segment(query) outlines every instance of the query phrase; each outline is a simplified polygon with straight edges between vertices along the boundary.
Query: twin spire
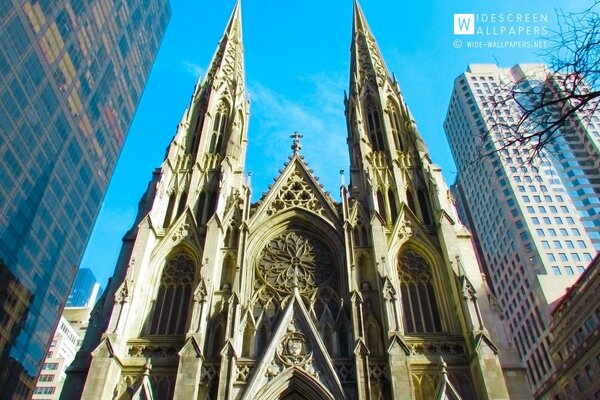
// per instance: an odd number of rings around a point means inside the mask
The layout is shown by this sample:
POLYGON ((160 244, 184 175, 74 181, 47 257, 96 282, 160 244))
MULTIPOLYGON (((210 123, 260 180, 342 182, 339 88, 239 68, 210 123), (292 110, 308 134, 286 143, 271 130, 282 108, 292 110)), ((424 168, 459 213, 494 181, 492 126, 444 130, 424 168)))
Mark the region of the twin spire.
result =
MULTIPOLYGON (((241 0, 237 0, 233 9, 225 30, 202 83, 198 89, 209 89, 214 83, 217 78, 227 81, 233 95, 241 94, 245 91, 244 57, 242 31, 241 0)), ((375 88, 389 78, 389 74, 370 28, 358 1, 354 0, 351 54, 350 89, 351 93, 357 90, 364 82, 368 82, 375 88)), ((292 149, 295 154, 300 148, 295 140, 292 149)))

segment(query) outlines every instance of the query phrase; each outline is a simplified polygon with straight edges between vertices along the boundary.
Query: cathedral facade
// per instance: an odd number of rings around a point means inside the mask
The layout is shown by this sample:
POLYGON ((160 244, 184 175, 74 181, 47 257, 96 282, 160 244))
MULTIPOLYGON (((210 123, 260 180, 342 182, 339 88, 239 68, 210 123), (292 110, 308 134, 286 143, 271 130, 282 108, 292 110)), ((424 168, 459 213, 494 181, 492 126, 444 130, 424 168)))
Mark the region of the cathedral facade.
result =
POLYGON ((62 398, 103 399, 491 399, 531 399, 523 368, 503 331, 500 312, 481 275, 468 231, 458 222, 452 201, 439 169, 432 161, 395 81, 388 72, 359 5, 355 3, 352 35, 350 87, 345 100, 350 158, 350 185, 341 184, 339 203, 325 192, 301 154, 301 134, 292 135, 290 156, 270 190, 252 205, 249 178, 244 175, 249 105, 245 87, 240 7, 237 3, 204 80, 197 85, 161 167, 156 170, 141 203, 134 227, 126 235, 114 276, 94 312, 83 347, 69 371, 62 398))

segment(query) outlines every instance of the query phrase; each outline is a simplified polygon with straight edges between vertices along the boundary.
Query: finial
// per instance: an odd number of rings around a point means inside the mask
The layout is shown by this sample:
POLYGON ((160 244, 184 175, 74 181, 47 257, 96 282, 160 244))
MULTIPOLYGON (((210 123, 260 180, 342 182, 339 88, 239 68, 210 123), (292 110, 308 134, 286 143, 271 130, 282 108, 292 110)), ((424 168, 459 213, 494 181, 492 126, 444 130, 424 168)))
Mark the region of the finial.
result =
POLYGON ((339 174, 340 172, 341 186, 345 186, 345 181, 344 170, 342 169, 340 169, 339 174))
POLYGON ((440 365, 442 374, 445 375, 447 374, 447 365, 442 356, 440 356, 440 365))
POLYGON ((291 150, 292 148, 294 154, 298 154, 302 147, 300 143, 300 139, 304 136, 299 133, 300 132, 295 131, 294 134, 290 135, 290 138, 294 139, 293 140, 293 145, 292 143, 291 150))

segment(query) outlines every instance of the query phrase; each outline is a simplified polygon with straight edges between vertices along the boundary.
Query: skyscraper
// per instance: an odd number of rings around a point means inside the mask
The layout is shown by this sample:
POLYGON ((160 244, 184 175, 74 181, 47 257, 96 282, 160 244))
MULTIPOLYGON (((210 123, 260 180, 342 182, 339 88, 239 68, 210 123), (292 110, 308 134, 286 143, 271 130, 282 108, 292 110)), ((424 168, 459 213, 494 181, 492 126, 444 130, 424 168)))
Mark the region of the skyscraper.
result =
POLYGON ((94 301, 98 296, 98 292, 100 289, 100 285, 97 281, 95 276, 89 268, 80 268, 77 273, 77 275, 66 303, 66 307, 93 307, 93 304, 90 304, 90 301, 94 301))
POLYGON ((5 399, 26 397, 42 362, 46 348, 63 307, 111 175, 170 16, 168 0, 138 0, 123 2, 64 0, 7 0, 0 3, 0 164, 0 265, 12 279, 0 281, 0 293, 24 301, 20 320, 2 319, 0 323, 20 328, 11 334, 11 340, 0 341, 0 392, 5 399))
POLYGON ((204 398, 274 399, 281 398, 335 399, 529 398, 525 374, 503 332, 482 280, 468 232, 458 222, 439 168, 430 162, 426 148, 397 85, 385 67, 375 40, 357 3, 354 7, 349 95, 346 100, 351 186, 341 185, 341 202, 334 201, 321 187, 301 152, 301 133, 292 134, 290 156, 269 191, 252 205, 250 182, 244 174, 249 106, 245 87, 241 13, 238 1, 203 81, 197 85, 160 168, 156 170, 140 204, 135 224, 126 236, 112 282, 105 291, 82 347, 68 373, 64 398, 109 399, 122 396, 187 399, 204 398))
POLYGON ((505 126, 521 117, 517 107, 509 102, 499 105, 490 99, 499 94, 499 86, 509 86, 514 83, 534 85, 545 81, 547 70, 541 65, 517 65, 509 69, 502 69, 492 65, 470 65, 467 71, 456 79, 444 126, 458 169, 454 192, 462 219, 473 233, 487 275, 506 317, 506 323, 522 358, 527 363, 531 384, 537 388, 555 368, 549 353, 550 340, 548 326, 552 307, 583 272, 596 253, 600 223, 598 196, 600 192, 599 165, 600 132, 597 114, 588 119, 580 118, 562 128, 562 135, 548 145, 540 157, 527 162, 532 150, 530 145, 503 147, 506 136, 505 126), (481 148, 491 155, 479 159, 481 148), (494 121, 507 122, 498 125, 494 121))

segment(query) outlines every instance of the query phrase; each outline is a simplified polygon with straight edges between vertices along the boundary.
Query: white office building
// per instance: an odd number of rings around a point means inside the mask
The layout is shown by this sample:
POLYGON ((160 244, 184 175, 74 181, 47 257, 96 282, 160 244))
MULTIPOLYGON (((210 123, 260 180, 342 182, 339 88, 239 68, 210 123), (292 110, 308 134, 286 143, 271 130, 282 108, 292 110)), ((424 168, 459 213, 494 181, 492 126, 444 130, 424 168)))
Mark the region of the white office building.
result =
POLYGON ((527 367, 532 388, 536 389, 550 375, 554 368, 549 352, 550 337, 548 327, 552 308, 585 269, 600 247, 600 177, 599 170, 600 126, 599 115, 592 115, 587 118, 576 117, 561 130, 562 135, 546 147, 547 152, 530 163, 531 147, 527 145, 502 147, 507 133, 502 126, 508 125, 522 117, 512 102, 498 104, 497 99, 500 88, 518 82, 528 81, 534 84, 544 81, 546 70, 543 65, 519 65, 505 69, 492 65, 470 65, 466 72, 456 79, 444 126, 458 169, 457 178, 453 189, 461 217, 472 232, 489 282, 506 317, 505 321, 527 367), (479 157, 482 149, 491 155, 479 157))

